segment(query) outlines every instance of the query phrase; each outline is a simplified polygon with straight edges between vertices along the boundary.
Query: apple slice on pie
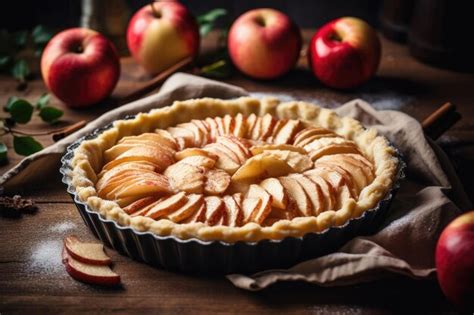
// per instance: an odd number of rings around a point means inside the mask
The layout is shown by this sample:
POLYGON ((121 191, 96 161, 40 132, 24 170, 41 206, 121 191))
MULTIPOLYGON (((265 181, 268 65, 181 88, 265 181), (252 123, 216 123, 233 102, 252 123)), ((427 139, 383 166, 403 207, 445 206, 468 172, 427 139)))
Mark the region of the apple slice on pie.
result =
POLYGON ((204 170, 200 167, 184 163, 177 163, 170 166, 164 171, 164 175, 168 178, 171 186, 175 191, 183 191, 189 193, 202 193, 205 181, 204 170))

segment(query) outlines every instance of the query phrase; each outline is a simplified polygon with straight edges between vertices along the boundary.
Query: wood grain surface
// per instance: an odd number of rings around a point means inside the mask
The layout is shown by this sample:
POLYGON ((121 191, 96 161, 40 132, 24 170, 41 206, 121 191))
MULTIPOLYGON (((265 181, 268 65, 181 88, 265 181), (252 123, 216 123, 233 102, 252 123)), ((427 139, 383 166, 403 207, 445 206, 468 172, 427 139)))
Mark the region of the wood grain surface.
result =
MULTIPOLYGON (((116 289, 105 289, 76 282, 67 275, 61 263, 60 253, 62 239, 69 234, 75 234, 84 239, 93 240, 91 232, 87 229, 61 183, 58 175, 53 175, 38 186, 21 192, 39 203, 39 212, 16 219, 0 218, 0 314, 18 313, 46 313, 111 312, 124 313, 151 312, 204 314, 215 313, 299 313, 384 314, 405 312, 424 313, 434 312, 455 313, 455 309, 445 300, 435 280, 417 281, 396 276, 371 283, 339 288, 324 288, 302 283, 281 283, 261 292, 253 293, 234 288, 224 277, 207 277, 173 273, 153 268, 107 250, 115 262, 114 268, 123 278, 123 287, 116 289)), ((301 60, 299 67, 283 78, 275 81, 255 81, 237 74, 225 81, 243 87, 258 96, 269 94, 279 97, 310 100, 327 107, 335 107, 354 98, 362 98, 372 103, 376 108, 399 110, 422 120, 447 100, 455 104, 464 118, 438 141, 452 159, 470 196, 474 196, 474 75, 458 73, 431 67, 414 60, 408 53, 407 47, 383 40, 383 58, 377 77, 361 88, 345 92, 328 89, 320 85, 305 68, 305 59, 301 60)), ((142 86, 150 79, 129 59, 124 59, 120 83, 113 96, 119 98, 142 86)), ((11 78, 0 76, 0 104, 4 104, 9 96, 16 95, 33 101, 47 90, 39 78, 30 83, 24 92, 15 91, 16 84, 11 78)), ((65 108, 65 115, 60 127, 83 119, 91 120, 112 107, 106 105, 90 110, 68 110, 58 100, 53 99, 53 105, 65 108)), ((22 128, 31 130, 46 130, 50 127, 36 119, 22 128)), ((203 55, 213 50, 214 33, 204 42, 203 55)), ((9 165, 0 168, 0 175, 22 158, 11 153, 9 165)), ((45 145, 52 143, 51 137, 45 136, 38 139, 45 145)), ((304 35, 307 40, 312 32, 305 30, 304 35)))

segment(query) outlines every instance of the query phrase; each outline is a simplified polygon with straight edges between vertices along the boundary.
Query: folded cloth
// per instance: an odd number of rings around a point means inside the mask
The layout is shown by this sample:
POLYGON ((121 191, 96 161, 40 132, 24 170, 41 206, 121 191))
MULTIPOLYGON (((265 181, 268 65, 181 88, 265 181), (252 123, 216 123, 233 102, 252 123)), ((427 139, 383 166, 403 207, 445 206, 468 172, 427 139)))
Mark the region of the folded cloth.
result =
MULTIPOLYGON (((418 278, 432 277, 434 273, 434 252, 436 241, 442 228, 454 217, 464 210, 470 208, 470 203, 457 177, 449 160, 437 145, 425 138, 420 125, 416 120, 402 113, 394 111, 376 111, 367 103, 361 100, 354 100, 336 109, 340 115, 353 117, 361 121, 368 127, 373 127, 388 138, 401 151, 407 164, 407 176, 391 206, 390 213, 379 230, 375 235, 354 238, 335 253, 306 261, 286 270, 269 270, 249 276, 236 274, 226 276, 235 286, 249 290, 260 290, 278 281, 293 280, 300 280, 326 286, 352 284, 376 279, 396 273, 418 278)), ((90 122, 86 127, 51 146, 22 160, 19 164, 0 178, 0 186, 4 186, 7 191, 14 191, 47 175, 58 171, 59 161, 67 146, 77 139, 106 124, 129 115, 168 105, 174 101, 200 97, 233 98, 249 94, 244 89, 186 74, 178 73, 168 79, 158 93, 115 109, 90 122)))

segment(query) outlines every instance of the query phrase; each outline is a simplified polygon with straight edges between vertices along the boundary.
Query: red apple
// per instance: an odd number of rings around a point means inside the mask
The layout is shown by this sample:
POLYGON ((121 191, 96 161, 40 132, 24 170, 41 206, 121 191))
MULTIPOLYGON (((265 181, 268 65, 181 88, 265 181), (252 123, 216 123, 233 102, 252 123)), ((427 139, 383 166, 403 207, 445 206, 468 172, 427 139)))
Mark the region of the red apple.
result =
POLYGON ((438 279, 442 290, 449 300, 461 307, 474 310, 474 210, 460 216, 450 223, 442 233, 438 241, 436 249, 436 263, 438 279))
POLYGON ((309 63, 315 76, 324 84, 330 87, 342 89, 356 87, 370 79, 376 72, 380 62, 381 52, 381 46, 380 41, 374 29, 364 21, 360 19, 352 17, 344 17, 332 21, 326 24, 315 33, 311 40, 308 52, 309 63))
POLYGON ((41 61, 41 69, 43 78, 48 88, 61 100, 71 107, 87 107, 97 103, 110 95, 117 83, 120 73, 120 62, 114 45, 104 36, 92 30, 83 28, 72 28, 59 33, 50 40, 43 53, 41 61))
POLYGON ((130 21, 127 32, 127 41, 129 50, 136 61, 149 73, 154 74, 161 72, 185 58, 191 56, 196 56, 198 52, 200 40, 198 26, 195 19, 188 9, 178 2, 163 1, 161 2, 155 2, 142 8, 134 15, 130 21))
POLYGON ((98 285, 109 286, 114 286, 119 284, 121 280, 120 276, 111 270, 109 266, 97 265, 86 264, 79 261, 75 259, 70 256, 65 248, 63 248, 62 255, 62 261, 69 275, 75 279, 85 283, 98 285))
POLYGON ((245 13, 236 20, 231 27, 228 36, 228 51, 234 65, 242 72, 251 77, 259 79, 272 79, 283 75, 289 71, 295 65, 298 60, 302 43, 301 35, 297 26, 292 22, 288 16, 277 10, 264 8, 252 10, 245 13))

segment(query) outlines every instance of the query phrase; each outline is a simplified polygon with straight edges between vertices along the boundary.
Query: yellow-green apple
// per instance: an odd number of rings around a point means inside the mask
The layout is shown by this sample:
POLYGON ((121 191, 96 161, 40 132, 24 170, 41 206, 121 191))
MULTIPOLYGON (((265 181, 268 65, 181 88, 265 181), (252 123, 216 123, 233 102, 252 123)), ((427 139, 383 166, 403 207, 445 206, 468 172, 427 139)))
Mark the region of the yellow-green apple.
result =
POLYGON ((330 87, 342 89, 355 87, 369 80, 376 72, 380 62, 381 46, 380 41, 374 29, 364 21, 360 19, 352 17, 344 17, 332 21, 326 24, 315 33, 311 40, 308 50, 308 60, 314 74, 322 83, 330 87))
POLYGON ((474 310, 474 211, 471 211, 458 217, 447 226, 442 233, 438 241, 436 249, 436 263, 438 279, 441 287, 445 295, 454 303, 463 308, 474 310))
POLYGON ((234 65, 242 72, 251 77, 259 79, 272 79, 283 75, 289 71, 296 63, 299 57, 302 41, 300 32, 298 28, 287 15, 277 10, 266 8, 262 8, 249 11, 240 16, 233 24, 230 29, 228 37, 228 51, 234 65))
POLYGON ((154 74, 161 72, 185 58, 191 56, 195 56, 198 52, 200 40, 198 26, 195 19, 188 9, 178 2, 168 1, 155 2, 140 9, 132 18, 128 26, 127 35, 127 41, 129 50, 136 61, 149 73, 154 74))
POLYGON ((41 72, 46 85, 57 97, 71 107, 87 107, 97 103, 110 95, 117 83, 120 73, 120 64, 118 55, 114 46, 106 37, 95 31, 84 28, 73 28, 61 32, 52 38, 44 50, 41 60, 41 72))

